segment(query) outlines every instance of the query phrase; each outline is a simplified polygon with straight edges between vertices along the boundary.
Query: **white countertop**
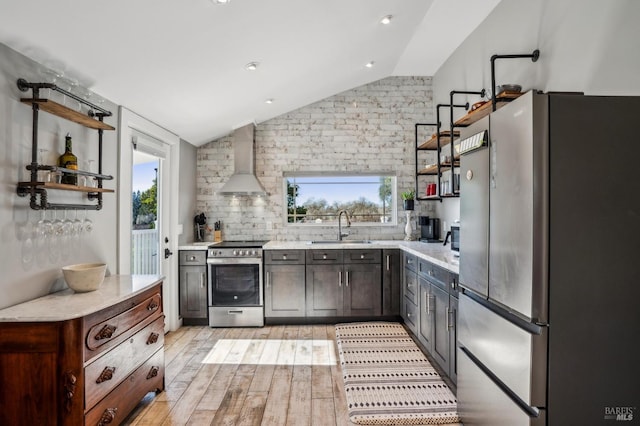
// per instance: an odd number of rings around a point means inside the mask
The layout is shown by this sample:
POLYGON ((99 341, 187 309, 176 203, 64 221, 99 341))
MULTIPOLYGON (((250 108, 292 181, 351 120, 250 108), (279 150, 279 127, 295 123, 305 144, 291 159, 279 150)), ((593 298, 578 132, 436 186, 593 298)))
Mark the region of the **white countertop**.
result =
POLYGON ((209 247, 207 246, 218 244, 218 242, 208 241, 209 242, 206 241, 202 242, 192 242, 184 245, 180 245, 177 250, 205 250, 209 247))
MULTIPOLYGON (((271 250, 317 249, 327 250, 330 249, 377 249, 394 248, 401 249, 408 253, 415 255, 457 274, 459 273, 459 257, 453 255, 449 245, 445 246, 441 243, 427 243, 416 241, 392 240, 372 240, 371 243, 351 243, 347 242, 338 244, 334 243, 326 243, 328 244, 317 243, 311 244, 310 241, 269 241, 262 249, 271 250)), ((188 244, 179 246, 178 250, 206 250, 209 245, 218 244, 213 242, 194 242, 188 244)))
POLYGON ((132 296, 140 293, 161 281, 164 277, 157 275, 114 275, 105 277, 104 281, 98 290, 84 293, 77 293, 70 289, 57 292, 29 301, 0 310, 0 322, 37 322, 60 321, 68 320, 85 316, 120 302, 132 296))
POLYGON ((264 245, 262 249, 269 250, 319 249, 323 250, 334 249, 376 249, 395 248, 400 249, 408 253, 415 255, 457 274, 459 273, 459 257, 453 255, 449 245, 445 246, 441 243, 427 243, 416 241, 392 240, 373 240, 369 243, 344 243, 312 244, 308 241, 271 241, 264 245))

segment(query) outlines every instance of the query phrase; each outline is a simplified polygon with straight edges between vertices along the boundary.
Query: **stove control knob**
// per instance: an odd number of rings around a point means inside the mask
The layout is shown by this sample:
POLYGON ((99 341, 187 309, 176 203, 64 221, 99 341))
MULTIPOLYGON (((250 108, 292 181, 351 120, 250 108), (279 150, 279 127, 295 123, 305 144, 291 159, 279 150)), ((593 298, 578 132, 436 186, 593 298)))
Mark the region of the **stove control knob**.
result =
POLYGON ((244 250, 240 250, 239 253, 240 256, 244 256, 245 255, 245 251, 244 250))
POLYGON ((239 255, 238 254, 238 251, 237 250, 233 250, 232 254, 235 256, 239 255))
POLYGON ((255 250, 254 249, 251 253, 251 255, 256 256, 257 255, 257 251, 255 250))

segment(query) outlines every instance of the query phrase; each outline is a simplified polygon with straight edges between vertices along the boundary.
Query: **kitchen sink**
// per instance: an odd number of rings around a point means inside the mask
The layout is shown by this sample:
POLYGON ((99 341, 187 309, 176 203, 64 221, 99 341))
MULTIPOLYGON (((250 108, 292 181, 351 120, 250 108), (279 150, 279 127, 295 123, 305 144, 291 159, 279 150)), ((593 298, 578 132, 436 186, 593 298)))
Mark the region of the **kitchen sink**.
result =
POLYGON ((369 240, 313 240, 308 243, 311 244, 370 244, 373 243, 369 240))

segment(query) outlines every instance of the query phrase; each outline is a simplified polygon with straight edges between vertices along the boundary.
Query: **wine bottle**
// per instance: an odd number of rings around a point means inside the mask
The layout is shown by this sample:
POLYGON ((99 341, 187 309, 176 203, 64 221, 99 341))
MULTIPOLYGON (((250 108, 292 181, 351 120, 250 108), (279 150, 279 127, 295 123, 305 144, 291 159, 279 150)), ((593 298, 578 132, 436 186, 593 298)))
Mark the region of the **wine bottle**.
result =
MULTIPOLYGON (((72 139, 70 133, 68 133, 65 138, 65 152, 59 157, 58 162, 58 166, 73 170, 77 170, 78 168, 77 157, 73 154, 72 149, 72 139)), ((65 184, 77 185, 77 175, 69 173, 63 173, 61 182, 65 184)))

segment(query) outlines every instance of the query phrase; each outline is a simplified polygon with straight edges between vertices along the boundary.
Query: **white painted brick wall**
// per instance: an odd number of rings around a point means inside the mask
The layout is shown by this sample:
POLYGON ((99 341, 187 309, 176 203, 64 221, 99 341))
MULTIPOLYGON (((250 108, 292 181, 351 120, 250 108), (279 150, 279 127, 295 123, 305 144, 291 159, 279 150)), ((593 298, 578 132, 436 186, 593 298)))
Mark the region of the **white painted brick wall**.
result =
MULTIPOLYGON (((205 212, 211 224, 217 219, 223 222, 223 238, 227 240, 255 239, 260 240, 289 240, 332 239, 338 236, 334 226, 312 227, 286 226, 283 173, 293 171, 346 171, 356 173, 360 171, 394 171, 398 177, 398 193, 415 186, 415 148, 414 126, 416 122, 435 122, 435 109, 432 98, 432 83, 430 77, 390 77, 339 94, 259 124, 256 129, 256 174, 269 194, 266 198, 226 197, 214 194, 233 172, 233 155, 230 135, 197 148, 197 211, 193 213, 205 212), (274 229, 266 229, 266 222, 272 223, 274 229)), ((398 195, 398 226, 350 227, 351 239, 404 239, 405 214, 402 210, 402 202, 398 195)), ((417 202, 414 216, 433 213, 433 202, 417 202)), ((419 161, 427 161, 430 154, 422 152, 419 161)))

